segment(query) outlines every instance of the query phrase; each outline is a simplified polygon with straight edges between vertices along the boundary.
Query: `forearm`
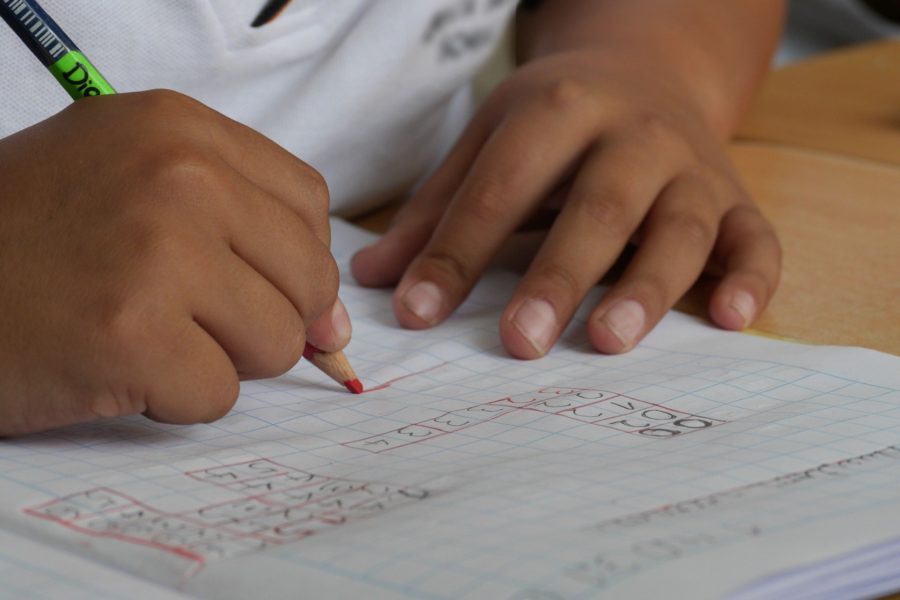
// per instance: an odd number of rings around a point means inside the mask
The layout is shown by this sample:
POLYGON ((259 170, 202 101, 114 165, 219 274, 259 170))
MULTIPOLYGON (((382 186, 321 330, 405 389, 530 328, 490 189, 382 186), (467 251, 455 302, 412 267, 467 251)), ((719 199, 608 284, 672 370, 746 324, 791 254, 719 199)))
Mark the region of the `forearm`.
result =
POLYGON ((537 57, 565 51, 594 48, 637 69, 649 67, 681 86, 693 97, 711 127, 724 138, 733 130, 767 69, 781 30, 785 0, 730 0, 726 2, 704 0, 539 0, 519 10, 517 21, 517 54, 522 63, 537 57))

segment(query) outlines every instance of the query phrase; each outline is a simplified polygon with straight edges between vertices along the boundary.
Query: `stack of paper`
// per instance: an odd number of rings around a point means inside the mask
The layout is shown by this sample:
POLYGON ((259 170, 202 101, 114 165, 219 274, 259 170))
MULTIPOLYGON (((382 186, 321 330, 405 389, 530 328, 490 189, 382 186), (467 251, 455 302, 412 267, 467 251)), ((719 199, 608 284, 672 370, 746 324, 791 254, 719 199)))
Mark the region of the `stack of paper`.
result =
POLYGON ((731 596, 732 600, 755 600, 789 598, 800 600, 827 599, 844 600, 850 598, 875 598, 900 590, 900 538, 867 547, 842 556, 774 575, 757 582, 731 596))

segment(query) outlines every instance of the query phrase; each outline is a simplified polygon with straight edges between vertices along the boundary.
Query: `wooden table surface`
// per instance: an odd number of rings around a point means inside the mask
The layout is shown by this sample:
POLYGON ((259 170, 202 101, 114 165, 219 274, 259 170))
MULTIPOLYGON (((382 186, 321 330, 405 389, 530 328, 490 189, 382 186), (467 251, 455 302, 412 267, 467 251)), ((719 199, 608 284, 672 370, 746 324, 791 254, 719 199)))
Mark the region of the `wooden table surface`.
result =
POLYGON ((752 110, 736 134, 739 140, 764 141, 900 165, 900 40, 858 46, 824 55, 777 70, 768 77, 752 110))
POLYGON ((756 143, 735 143, 730 152, 749 190, 778 231, 784 252, 782 280, 769 308, 756 323, 755 329, 791 338, 826 344, 859 345, 900 355, 900 181, 900 168, 807 150, 756 143))
POLYGON ((785 251, 784 278, 772 305, 756 326, 761 330, 813 342, 860 345, 900 355, 900 214, 900 40, 858 46, 817 57, 770 73, 749 115, 738 130, 732 154, 750 190, 780 232, 785 251))

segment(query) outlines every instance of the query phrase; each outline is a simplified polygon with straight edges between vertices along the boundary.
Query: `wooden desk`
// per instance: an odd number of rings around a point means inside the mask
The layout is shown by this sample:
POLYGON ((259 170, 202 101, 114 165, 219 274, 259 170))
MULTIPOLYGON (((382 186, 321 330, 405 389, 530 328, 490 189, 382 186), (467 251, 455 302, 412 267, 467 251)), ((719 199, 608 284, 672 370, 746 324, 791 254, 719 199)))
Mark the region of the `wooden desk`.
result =
POLYGON ((756 324, 755 329, 797 339, 828 344, 859 345, 900 355, 900 181, 900 169, 832 155, 768 145, 738 143, 733 145, 731 153, 751 193, 778 231, 784 250, 782 281, 769 308, 756 324))
POLYGON ((851 156, 900 165, 900 40, 860 46, 820 56, 773 72, 766 81, 752 110, 737 133, 737 140, 763 141, 851 156))

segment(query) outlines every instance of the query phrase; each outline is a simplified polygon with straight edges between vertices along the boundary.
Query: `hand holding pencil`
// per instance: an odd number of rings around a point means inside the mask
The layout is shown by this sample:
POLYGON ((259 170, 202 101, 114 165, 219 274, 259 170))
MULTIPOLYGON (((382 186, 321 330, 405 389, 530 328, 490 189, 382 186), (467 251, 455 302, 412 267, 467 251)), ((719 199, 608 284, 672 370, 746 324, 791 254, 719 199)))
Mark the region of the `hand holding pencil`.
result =
MULTIPOLYGON (((6 245, 0 256, 0 364, 0 435, 16 435, 95 419, 140 413, 164 422, 189 423, 214 420, 228 412, 238 396, 239 380, 275 376, 291 368, 306 350, 318 366, 340 362, 339 350, 350 340, 349 318, 337 297, 338 273, 330 251, 326 185, 316 171, 260 134, 184 96, 164 91, 111 95, 110 88, 0 142, 0 176, 5 182, 0 237, 6 245), (312 353, 306 340, 327 353, 312 353)), ((51 27, 31 1, 0 0, 0 12, 8 22, 26 22, 16 32, 40 32, 29 48, 47 48, 50 57, 66 39, 51 27)), ((100 74, 79 54, 61 72, 76 81, 85 76, 95 88, 100 74)), ((353 391, 355 376, 339 369, 330 373, 353 391)))

